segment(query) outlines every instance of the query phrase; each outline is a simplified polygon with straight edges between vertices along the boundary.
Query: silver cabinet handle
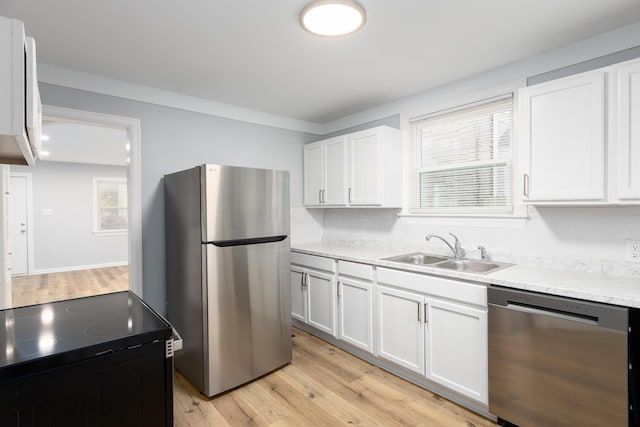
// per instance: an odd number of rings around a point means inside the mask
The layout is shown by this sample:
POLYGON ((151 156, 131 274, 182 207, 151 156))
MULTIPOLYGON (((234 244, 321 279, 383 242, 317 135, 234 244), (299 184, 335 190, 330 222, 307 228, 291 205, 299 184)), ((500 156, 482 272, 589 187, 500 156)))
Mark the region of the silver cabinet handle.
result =
POLYGON ((301 273, 301 290, 304 291, 305 285, 305 273, 301 273))
POLYGON ((322 190, 319 190, 319 204, 322 204, 322 190))
POLYGON ((428 323, 427 312, 427 305, 425 302, 424 307, 424 323, 426 324, 428 323))
POLYGON ((341 292, 340 287, 341 283, 339 280, 337 283, 337 297, 340 298, 341 296, 341 292))
POLYGON ((528 174, 524 174, 523 177, 523 194, 525 197, 529 197, 529 176, 528 174))
POLYGON ((351 194, 352 192, 352 188, 349 187, 348 190, 348 201, 349 205, 351 202, 351 198, 352 198, 351 194))
POLYGON ((421 316, 421 303, 419 302, 417 302, 417 308, 418 322, 420 323, 422 321, 421 316))
POLYGON ((322 203, 323 205, 326 201, 326 190, 322 190, 322 203))

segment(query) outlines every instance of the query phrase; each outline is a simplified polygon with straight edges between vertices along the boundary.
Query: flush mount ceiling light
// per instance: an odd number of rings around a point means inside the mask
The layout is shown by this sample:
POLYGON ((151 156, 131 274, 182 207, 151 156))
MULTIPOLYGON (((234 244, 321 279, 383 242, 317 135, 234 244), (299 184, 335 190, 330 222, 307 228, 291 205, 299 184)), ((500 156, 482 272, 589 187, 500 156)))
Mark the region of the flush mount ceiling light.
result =
POLYGON ((300 25, 307 31, 313 34, 331 37, 340 36, 352 33, 363 27, 366 21, 366 11, 361 5, 351 0, 317 0, 308 4, 300 13, 300 25))

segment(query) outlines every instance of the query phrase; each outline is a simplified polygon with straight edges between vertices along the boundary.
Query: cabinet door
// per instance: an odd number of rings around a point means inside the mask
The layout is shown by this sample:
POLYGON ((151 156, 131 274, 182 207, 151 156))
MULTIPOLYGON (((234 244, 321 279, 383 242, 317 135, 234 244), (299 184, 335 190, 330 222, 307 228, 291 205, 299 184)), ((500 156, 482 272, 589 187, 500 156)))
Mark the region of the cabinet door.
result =
POLYGON ((640 61, 633 61, 621 65, 617 70, 617 78, 619 86, 617 109, 618 114, 617 129, 617 164, 615 169, 617 173, 617 198, 622 202, 640 201, 640 118, 637 113, 640 109, 640 61))
POLYGON ((299 320, 306 323, 307 322, 306 315, 306 291, 305 274, 303 270, 292 267, 291 272, 291 310, 292 318, 299 320))
POLYGON ((369 352, 373 352, 372 317, 372 284, 341 277, 338 283, 338 301, 339 331, 338 338, 369 352))
POLYGON ((348 201, 350 205, 380 205, 382 201, 382 133, 380 128, 373 128, 375 129, 362 131, 354 133, 349 136, 349 153, 350 175, 348 201))
POLYGON ((487 312, 461 305, 433 300, 427 300, 427 343, 426 376, 431 380, 486 404, 488 403, 488 377, 487 312))
POLYGON ((521 103, 520 138, 522 173, 520 180, 522 187, 525 201, 557 202, 572 201, 603 201, 605 196, 605 74, 602 70, 559 79, 522 89, 519 93, 521 103))
POLYGON ((325 161, 324 170, 324 182, 323 205, 342 206, 346 206, 347 178, 347 150, 346 137, 338 137, 324 141, 324 157, 325 161))
POLYGON ((323 148, 322 143, 307 144, 303 148, 303 193, 304 205, 309 206, 317 206, 321 205, 322 200, 323 180, 324 182, 323 171, 324 170, 323 163, 323 148))
POLYGON ((412 293, 379 286, 377 290, 377 301, 378 307, 377 326, 378 356, 418 373, 424 375, 424 331, 422 313, 423 297, 412 293))
POLYGON ((335 335, 335 308, 336 302, 335 297, 337 293, 336 285, 334 275, 310 270, 306 273, 307 293, 308 302, 307 323, 316 328, 332 335, 335 335))

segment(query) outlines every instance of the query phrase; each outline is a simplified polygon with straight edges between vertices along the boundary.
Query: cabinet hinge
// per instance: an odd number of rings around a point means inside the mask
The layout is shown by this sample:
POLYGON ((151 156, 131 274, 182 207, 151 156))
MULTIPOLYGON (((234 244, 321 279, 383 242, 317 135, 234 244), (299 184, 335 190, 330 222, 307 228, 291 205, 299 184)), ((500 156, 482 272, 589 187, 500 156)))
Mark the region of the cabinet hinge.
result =
POLYGON ((165 341, 166 354, 166 358, 170 358, 174 356, 174 341, 172 338, 165 341))

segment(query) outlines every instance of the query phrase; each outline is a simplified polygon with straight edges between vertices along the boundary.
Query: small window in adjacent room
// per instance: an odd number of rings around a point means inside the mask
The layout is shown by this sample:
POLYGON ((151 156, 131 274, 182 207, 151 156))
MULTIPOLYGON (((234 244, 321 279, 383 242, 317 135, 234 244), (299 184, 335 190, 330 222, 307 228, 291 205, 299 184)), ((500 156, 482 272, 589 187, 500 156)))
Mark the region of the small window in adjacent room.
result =
POLYGON ((511 94, 507 96, 411 120, 412 184, 410 214, 509 214, 513 212, 512 151, 513 117, 513 98, 511 94))
POLYGON ((94 232, 99 233, 126 233, 128 229, 127 186, 127 180, 124 178, 102 178, 94 177, 94 232))

